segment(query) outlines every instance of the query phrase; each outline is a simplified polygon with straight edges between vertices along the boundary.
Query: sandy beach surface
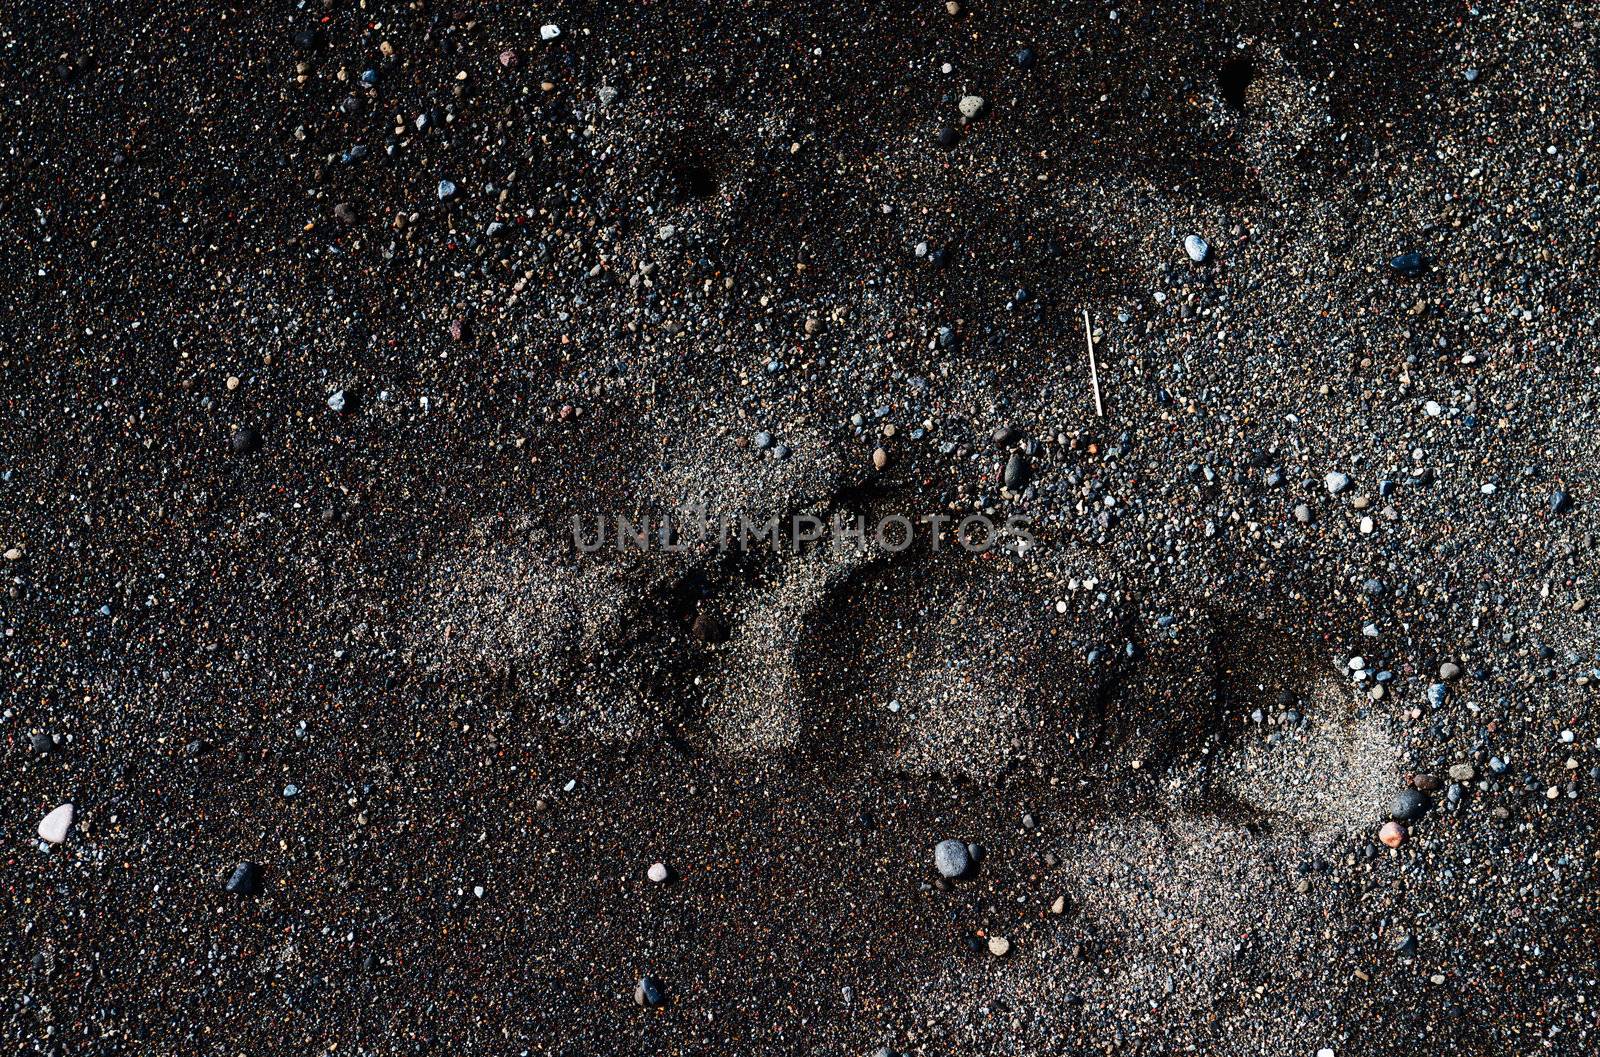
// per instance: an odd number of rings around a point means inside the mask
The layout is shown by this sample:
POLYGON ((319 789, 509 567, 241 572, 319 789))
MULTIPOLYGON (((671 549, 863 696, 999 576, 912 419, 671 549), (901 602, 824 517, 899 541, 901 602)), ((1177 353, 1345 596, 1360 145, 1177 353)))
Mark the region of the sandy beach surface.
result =
POLYGON ((967 2, 107 3, 16 5, 0 22, 0 924, 0 1049, 21 1054, 369 1055, 1571 1055, 1600 1046, 1599 377, 1596 12, 1581 3, 967 2), (703 518, 826 529, 723 546, 703 518), (985 551, 959 544, 967 523, 1015 528, 985 551), (832 526, 865 526, 866 546, 843 545, 832 526), (619 550, 616 519, 649 529, 619 550))

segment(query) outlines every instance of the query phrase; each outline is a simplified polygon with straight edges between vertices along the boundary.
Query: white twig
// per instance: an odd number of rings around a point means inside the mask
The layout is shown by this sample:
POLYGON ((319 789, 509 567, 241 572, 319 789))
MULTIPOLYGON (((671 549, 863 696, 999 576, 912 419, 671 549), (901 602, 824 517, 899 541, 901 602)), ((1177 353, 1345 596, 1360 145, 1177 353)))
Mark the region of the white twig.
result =
POLYGON ((1085 307, 1084 312, 1085 332, 1091 380, 1096 412, 1098 417, 1104 417, 1100 388, 1098 382, 1096 363, 1089 310, 1085 307))

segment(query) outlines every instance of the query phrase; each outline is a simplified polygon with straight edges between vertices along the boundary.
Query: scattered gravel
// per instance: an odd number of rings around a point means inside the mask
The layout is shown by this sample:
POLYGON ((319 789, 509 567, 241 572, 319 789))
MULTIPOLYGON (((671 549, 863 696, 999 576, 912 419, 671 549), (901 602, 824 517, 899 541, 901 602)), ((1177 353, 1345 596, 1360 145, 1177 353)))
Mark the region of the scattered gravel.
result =
POLYGON ((1597 430, 1593 18, 1569 4, 1516 5, 967 5, 273 5, 252 12, 91 3, 0 26, 8 129, 0 388, 11 442, 0 457, 0 653, 6 675, 0 810, 17 831, 4 871, 6 1052, 353 1053, 1372 1054, 1595 1051, 1596 938, 1597 430), (659 516, 693 503, 754 519, 906 516, 919 530, 906 550, 705 546, 659 516), (973 556, 950 544, 962 518, 1024 522, 1032 544, 973 556), (572 518, 653 518, 628 551, 580 546, 572 518))

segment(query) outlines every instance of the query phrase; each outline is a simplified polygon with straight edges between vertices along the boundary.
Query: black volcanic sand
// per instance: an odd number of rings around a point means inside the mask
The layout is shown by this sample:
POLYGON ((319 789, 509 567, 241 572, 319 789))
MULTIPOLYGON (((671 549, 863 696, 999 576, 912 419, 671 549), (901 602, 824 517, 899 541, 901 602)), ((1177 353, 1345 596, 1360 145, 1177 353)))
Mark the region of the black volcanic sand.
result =
POLYGON ((1594 20, 1582 5, 822 4, 385 5, 320 1, 243 9, 92 3, 17 10, 1 21, 0 440, 0 829, 7 1053, 951 1054, 1589 1054, 1596 1047, 1597 909, 1597 364, 1594 20), (645 515, 693 500, 753 517, 1021 516, 1038 545, 976 557, 922 535, 903 553, 579 549, 573 516, 645 515), (1377 842, 1393 796, 1414 787, 1430 799, 1396 850, 1377 842), (940 879, 931 849, 949 837, 982 847, 968 877, 940 879), (1091 311, 1106 416, 1093 414, 1082 311, 1091 311), (77 820, 60 846, 37 839, 40 818, 70 800, 77 820), (260 864, 259 892, 224 889, 241 861, 260 864), (660 1007, 634 1004, 640 977, 658 982, 660 1007))

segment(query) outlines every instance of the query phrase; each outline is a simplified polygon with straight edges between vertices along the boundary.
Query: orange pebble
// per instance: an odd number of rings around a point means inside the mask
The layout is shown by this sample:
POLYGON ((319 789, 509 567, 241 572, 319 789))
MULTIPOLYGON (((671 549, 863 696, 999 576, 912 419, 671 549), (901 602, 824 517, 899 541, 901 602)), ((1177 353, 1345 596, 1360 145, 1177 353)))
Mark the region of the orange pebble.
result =
POLYGON ((1408 835, 1406 829, 1399 823, 1391 821, 1384 824, 1381 828, 1378 835, 1381 842, 1389 848, 1397 848, 1406 840, 1408 835))

